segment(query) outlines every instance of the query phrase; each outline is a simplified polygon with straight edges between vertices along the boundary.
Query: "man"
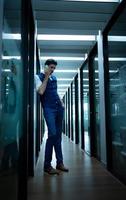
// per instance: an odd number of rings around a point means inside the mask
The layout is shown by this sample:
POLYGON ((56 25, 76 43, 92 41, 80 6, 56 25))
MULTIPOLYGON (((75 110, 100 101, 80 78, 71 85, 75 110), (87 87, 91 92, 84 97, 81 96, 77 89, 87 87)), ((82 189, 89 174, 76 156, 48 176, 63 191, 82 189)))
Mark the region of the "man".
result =
POLYGON ((61 143, 62 127, 62 123, 64 111, 64 105, 57 92, 57 83, 56 76, 52 75, 54 71, 56 68, 57 63, 56 61, 52 59, 48 59, 45 63, 44 73, 39 73, 41 74, 36 75, 36 84, 37 90, 40 95, 40 99, 42 104, 44 116, 48 129, 48 137, 46 141, 45 154, 44 167, 44 171, 50 174, 59 174, 59 170, 66 172, 70 171, 65 167, 63 163, 63 159, 61 143), (57 162, 56 169, 54 169, 51 165, 53 146, 55 151, 57 162))

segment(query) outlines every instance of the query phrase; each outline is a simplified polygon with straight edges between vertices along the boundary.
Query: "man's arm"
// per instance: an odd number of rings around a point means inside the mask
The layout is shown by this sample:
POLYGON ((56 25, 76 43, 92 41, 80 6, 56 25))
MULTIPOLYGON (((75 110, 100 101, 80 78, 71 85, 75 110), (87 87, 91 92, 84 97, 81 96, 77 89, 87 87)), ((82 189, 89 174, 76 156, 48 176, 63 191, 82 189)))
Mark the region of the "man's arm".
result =
POLYGON ((46 89, 49 76, 48 78, 46 75, 43 81, 39 87, 38 86, 38 90, 37 90, 40 95, 43 95, 46 89))
POLYGON ((43 95, 46 89, 48 80, 51 73, 51 70, 50 69, 46 69, 45 72, 45 77, 42 83, 37 75, 36 76, 36 84, 37 92, 41 95, 43 95))

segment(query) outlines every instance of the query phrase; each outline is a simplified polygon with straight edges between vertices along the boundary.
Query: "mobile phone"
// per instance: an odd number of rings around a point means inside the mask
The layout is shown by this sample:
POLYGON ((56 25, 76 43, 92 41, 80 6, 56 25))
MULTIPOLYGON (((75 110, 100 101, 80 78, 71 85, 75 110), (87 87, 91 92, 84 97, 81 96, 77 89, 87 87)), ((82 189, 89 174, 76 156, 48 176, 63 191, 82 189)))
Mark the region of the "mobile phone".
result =
POLYGON ((48 69, 48 65, 45 65, 44 68, 44 70, 47 70, 48 69))

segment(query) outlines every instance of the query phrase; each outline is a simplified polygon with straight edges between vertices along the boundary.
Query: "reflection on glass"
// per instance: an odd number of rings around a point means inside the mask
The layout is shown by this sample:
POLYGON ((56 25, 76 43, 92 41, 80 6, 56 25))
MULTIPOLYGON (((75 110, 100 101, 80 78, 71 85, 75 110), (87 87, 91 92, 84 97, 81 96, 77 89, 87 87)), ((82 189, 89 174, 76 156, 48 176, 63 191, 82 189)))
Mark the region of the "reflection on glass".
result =
MULTIPOLYGON (((116 72, 110 73, 109 74, 109 81, 110 85, 109 89, 110 97, 109 95, 110 101, 110 113, 111 121, 110 128, 112 136, 112 164, 114 173, 118 175, 122 179, 126 182, 126 59, 119 59, 122 58, 126 58, 126 41, 116 42, 118 41, 109 41, 109 57, 113 57, 117 61, 113 61, 109 60, 109 73, 111 71, 110 70, 114 70, 116 72)), ((109 35, 124 36, 126 36, 126 29, 123 27, 126 27, 126 23, 125 19, 126 13, 126 9, 125 9, 109 33, 109 35)))
POLYGON ((84 137, 85 147, 85 151, 90 154, 90 117, 89 102, 89 77, 88 66, 86 65, 83 70, 83 101, 84 117, 84 137))
POLYGON ((98 67, 98 62, 95 58, 94 60, 94 64, 93 62, 94 66, 94 84, 95 94, 94 96, 95 100, 94 98, 95 104, 95 109, 94 107, 95 111, 95 142, 94 140, 95 144, 95 152, 94 152, 96 157, 99 159, 100 159, 100 126, 99 111, 99 82, 98 67))
MULTIPOLYGON (((0 120, 0 181, 0 198, 5 200, 10 199, 16 200, 17 198, 18 169, 19 147, 19 141, 21 137, 22 117, 22 65, 21 60, 12 59, 8 60, 4 59, 2 62, 2 71, 1 86, 2 90, 1 91, 1 100, 2 116, 0 120)), ((4 8, 3 31, 5 33, 21 33, 20 26, 21 28, 20 9, 20 0, 16 5, 16 9, 14 4, 9 4, 8 0, 4 0, 4 8), (17 12, 17 14, 14 13, 17 12)), ((20 48, 21 40, 7 39, 3 38, 2 41, 2 52, 3 56, 21 56, 20 48)))

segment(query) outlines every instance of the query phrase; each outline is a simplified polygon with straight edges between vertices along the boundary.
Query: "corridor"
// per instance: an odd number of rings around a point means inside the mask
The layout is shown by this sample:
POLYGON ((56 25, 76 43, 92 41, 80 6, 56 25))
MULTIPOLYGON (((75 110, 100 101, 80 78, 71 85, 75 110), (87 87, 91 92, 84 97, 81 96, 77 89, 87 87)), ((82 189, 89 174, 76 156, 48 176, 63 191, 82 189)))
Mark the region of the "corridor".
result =
MULTIPOLYGON (((63 147, 64 161, 65 165, 69 167, 70 170, 69 173, 62 173, 58 176, 51 176, 43 173, 43 160, 44 154, 45 137, 44 139, 35 172, 34 178, 30 178, 28 184, 29 182, 28 191, 28 200, 69 200, 83 200, 81 199, 88 200, 123 200, 126 195, 126 187, 121 183, 107 171, 103 167, 96 159, 90 157, 82 151, 80 150, 78 146, 71 142, 67 137, 63 135, 63 147)), ((55 168, 55 156, 54 156, 52 164, 55 168)))

